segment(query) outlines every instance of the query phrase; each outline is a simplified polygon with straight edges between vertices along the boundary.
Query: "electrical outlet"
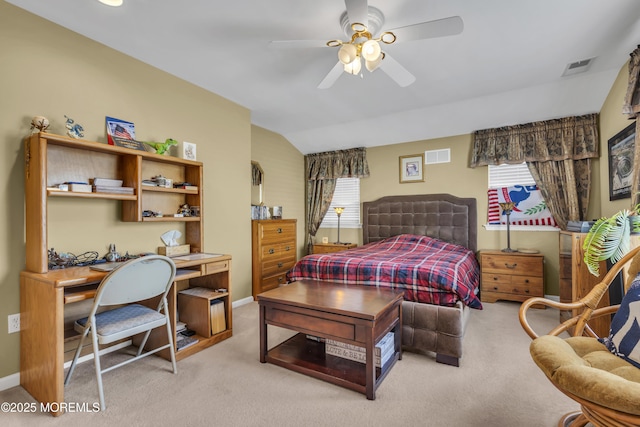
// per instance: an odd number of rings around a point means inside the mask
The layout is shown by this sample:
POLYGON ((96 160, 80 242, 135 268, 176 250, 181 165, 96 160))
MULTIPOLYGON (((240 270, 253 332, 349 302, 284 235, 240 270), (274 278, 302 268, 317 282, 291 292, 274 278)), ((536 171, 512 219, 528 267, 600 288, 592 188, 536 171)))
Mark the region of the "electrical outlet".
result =
POLYGON ((9 315, 8 318, 8 333, 15 333, 20 331, 20 315, 19 313, 17 314, 9 315))

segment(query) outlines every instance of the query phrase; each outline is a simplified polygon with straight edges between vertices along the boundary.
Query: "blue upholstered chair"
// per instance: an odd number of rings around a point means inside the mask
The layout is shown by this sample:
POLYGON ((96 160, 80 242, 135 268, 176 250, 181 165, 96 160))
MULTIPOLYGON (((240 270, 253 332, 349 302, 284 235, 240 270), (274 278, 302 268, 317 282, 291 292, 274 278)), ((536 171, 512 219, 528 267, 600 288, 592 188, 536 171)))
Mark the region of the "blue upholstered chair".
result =
POLYGON ((92 308, 88 317, 76 321, 74 327, 82 335, 73 360, 65 380, 65 386, 69 383, 86 337, 91 335, 101 411, 105 409, 102 374, 119 367, 167 348, 170 352, 173 374, 177 373, 172 328, 167 308, 167 295, 175 278, 176 270, 174 262, 168 257, 157 255, 150 255, 126 262, 105 276, 97 290, 92 308), (98 345, 112 343, 144 332, 145 333, 135 356, 108 368, 101 369, 98 345), (152 329, 166 327, 168 343, 152 350, 142 353, 152 329), (158 296, 160 299, 156 309, 137 303, 158 296), (104 310, 105 306, 112 308, 104 310))

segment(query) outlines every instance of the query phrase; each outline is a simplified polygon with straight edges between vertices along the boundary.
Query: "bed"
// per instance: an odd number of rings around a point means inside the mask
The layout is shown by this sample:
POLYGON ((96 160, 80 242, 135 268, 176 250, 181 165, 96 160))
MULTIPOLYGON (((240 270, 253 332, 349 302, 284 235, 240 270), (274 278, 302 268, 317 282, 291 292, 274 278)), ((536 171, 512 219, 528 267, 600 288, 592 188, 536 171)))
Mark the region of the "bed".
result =
POLYGON ((328 254, 309 255, 300 259, 287 274, 288 281, 312 279, 344 283, 391 287, 405 291, 403 306, 403 347, 407 350, 423 354, 435 354, 436 361, 458 367, 462 354, 462 342, 470 310, 483 308, 478 295, 480 273, 475 254, 477 247, 477 216, 476 199, 462 198, 447 194, 431 194, 429 195, 389 196, 363 203, 363 246, 351 250, 328 254))

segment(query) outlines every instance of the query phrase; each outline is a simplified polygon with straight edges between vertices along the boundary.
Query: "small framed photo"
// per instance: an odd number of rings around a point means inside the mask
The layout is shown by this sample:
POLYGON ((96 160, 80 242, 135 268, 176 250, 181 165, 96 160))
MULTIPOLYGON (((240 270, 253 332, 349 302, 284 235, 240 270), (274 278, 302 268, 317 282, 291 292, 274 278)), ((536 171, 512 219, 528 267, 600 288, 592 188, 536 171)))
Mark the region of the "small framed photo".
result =
POLYGON ((635 140, 635 128, 636 124, 635 121, 624 129, 608 140, 609 179, 609 187, 610 193, 609 197, 611 201, 631 197, 631 193, 634 163, 635 140))
POLYGON ((188 160, 196 161, 196 144, 184 141, 181 145, 180 149, 180 153, 179 153, 181 158, 188 160))
POLYGON ((404 156, 400 156, 399 161, 399 183, 425 182, 424 173, 424 153, 421 154, 419 154, 404 156))

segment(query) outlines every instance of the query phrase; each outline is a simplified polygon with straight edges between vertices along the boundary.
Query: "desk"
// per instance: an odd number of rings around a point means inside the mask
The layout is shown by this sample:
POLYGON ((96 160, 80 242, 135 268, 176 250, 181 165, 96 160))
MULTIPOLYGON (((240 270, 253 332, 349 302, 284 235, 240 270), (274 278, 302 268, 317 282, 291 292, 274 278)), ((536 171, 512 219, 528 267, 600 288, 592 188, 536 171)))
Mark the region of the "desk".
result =
MULTIPOLYGON (((102 279, 108 273, 92 270, 88 267, 75 267, 59 270, 53 270, 46 273, 20 272, 20 301, 21 323, 20 348, 20 383, 38 401, 51 404, 64 402, 64 341, 80 337, 65 337, 64 315, 65 305, 93 298, 96 289, 102 279)), ((231 255, 221 255, 216 257, 188 260, 174 260, 178 271, 176 279, 168 296, 169 313, 172 321, 175 341, 176 311, 177 292, 190 287, 204 287, 214 289, 227 289, 219 295, 224 302, 227 329, 209 337, 196 336, 200 341, 196 344, 176 352, 176 359, 180 360, 203 349, 232 336, 231 291, 231 255)), ((152 334, 147 345, 150 349, 168 341, 166 334, 152 334)), ((157 354, 169 359, 169 350, 157 354)), ((210 316, 208 311, 201 316, 210 316)), ((54 417, 62 412, 53 412, 54 417)))

